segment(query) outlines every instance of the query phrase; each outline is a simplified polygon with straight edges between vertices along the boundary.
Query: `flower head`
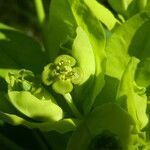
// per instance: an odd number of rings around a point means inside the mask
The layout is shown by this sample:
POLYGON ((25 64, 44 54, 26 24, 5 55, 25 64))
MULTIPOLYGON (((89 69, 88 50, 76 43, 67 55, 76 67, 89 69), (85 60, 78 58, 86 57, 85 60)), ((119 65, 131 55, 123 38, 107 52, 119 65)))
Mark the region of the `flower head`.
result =
POLYGON ((81 82, 82 78, 82 72, 81 68, 77 67, 76 66, 76 60, 72 57, 68 55, 59 55, 54 61, 54 62, 49 64, 44 67, 44 70, 42 74, 42 79, 44 84, 48 86, 52 84, 52 87, 54 91, 60 94, 64 94, 69 93, 73 90, 73 84, 79 84, 81 82))

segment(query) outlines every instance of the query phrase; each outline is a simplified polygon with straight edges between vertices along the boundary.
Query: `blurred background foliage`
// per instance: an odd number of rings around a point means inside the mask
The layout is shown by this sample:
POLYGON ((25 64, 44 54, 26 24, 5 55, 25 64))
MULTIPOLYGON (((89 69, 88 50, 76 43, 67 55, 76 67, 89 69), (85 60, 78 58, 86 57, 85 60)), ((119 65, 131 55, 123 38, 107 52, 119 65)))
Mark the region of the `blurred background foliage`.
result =
MULTIPOLYGON (((40 31, 38 26, 38 22, 36 17, 36 13, 34 5, 34 0, 0 0, 0 22, 4 23, 11 26, 19 29, 25 32, 29 35, 34 37, 37 38, 39 37, 39 33, 40 31)), ((50 0, 43 0, 44 6, 47 15, 49 12, 50 0)))

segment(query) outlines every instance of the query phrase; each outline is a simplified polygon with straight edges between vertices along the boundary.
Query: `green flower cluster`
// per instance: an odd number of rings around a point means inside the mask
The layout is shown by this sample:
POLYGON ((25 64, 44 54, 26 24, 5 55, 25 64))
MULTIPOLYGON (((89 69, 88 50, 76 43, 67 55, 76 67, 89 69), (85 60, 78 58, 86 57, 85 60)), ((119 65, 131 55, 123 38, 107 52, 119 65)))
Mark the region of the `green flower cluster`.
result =
POLYGON ((54 63, 51 63, 45 66, 42 75, 42 79, 44 84, 48 86, 52 84, 52 87, 55 92, 63 95, 69 93, 73 90, 73 85, 71 84, 80 84, 80 83, 82 80, 82 70, 78 67, 74 66, 76 65, 76 60, 72 57, 68 55, 59 55, 54 61, 54 63))

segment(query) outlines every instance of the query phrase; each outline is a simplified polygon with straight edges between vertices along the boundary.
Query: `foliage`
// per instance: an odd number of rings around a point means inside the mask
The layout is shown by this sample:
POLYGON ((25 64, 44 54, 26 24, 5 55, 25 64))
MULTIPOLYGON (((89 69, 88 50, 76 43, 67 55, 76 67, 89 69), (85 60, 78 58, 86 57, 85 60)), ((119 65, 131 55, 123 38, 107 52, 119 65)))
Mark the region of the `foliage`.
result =
MULTIPOLYGON (((0 117, 1 121, 16 126, 23 125, 32 130, 36 129, 47 132, 47 140, 54 131, 63 134, 65 143, 62 149, 73 150, 95 150, 99 149, 132 150, 148 150, 149 146, 149 136, 150 132, 149 125, 149 97, 150 81, 149 77, 150 71, 150 54, 149 50, 150 44, 149 34, 150 30, 150 10, 149 12, 150 1, 132 0, 108 0, 107 3, 102 1, 98 2, 95 0, 51 0, 49 15, 45 14, 41 0, 34 0, 38 18, 38 25, 41 30, 41 43, 18 30, 1 23, 0 27, 0 117)), ((52 144, 53 149, 59 149, 57 145, 52 144)))

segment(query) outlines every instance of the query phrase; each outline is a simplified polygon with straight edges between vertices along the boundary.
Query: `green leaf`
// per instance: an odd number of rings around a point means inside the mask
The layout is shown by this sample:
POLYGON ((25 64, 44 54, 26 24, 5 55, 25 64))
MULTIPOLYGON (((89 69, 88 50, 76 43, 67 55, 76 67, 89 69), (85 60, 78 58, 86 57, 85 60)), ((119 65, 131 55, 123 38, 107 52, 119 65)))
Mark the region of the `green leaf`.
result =
POLYGON ((88 0, 84 0, 86 4, 91 10, 94 16, 101 22, 110 30, 114 28, 117 23, 119 23, 119 22, 114 16, 111 11, 99 3, 95 0, 90 0, 90 1, 88 0))
POLYGON ((147 1, 145 8, 146 11, 149 11, 150 9, 150 1, 148 0, 143 0, 146 2, 147 1))
POLYGON ((136 82, 139 86, 148 87, 150 84, 150 58, 149 57, 143 60, 138 64, 135 76, 135 80, 136 82))
POLYGON ((88 5, 86 4, 85 0, 79 0, 73 1, 75 0, 69 0, 70 5, 76 21, 79 27, 80 26, 81 26, 83 30, 84 30, 88 37, 92 46, 95 57, 96 65, 96 75, 100 73, 101 73, 102 69, 102 62, 104 61, 105 57, 105 50, 104 52, 105 44, 105 34, 103 29, 97 18, 93 15, 92 11, 88 5), (88 13, 88 18, 87 16, 88 13), (101 48, 101 52, 100 50, 101 48))
POLYGON ((130 8, 131 4, 132 6, 135 0, 108 0, 109 3, 114 10, 118 12, 117 13, 121 14, 126 17, 129 17, 127 16, 132 14, 128 12, 130 8))
POLYGON ((145 93, 146 89, 137 85, 136 84, 134 80, 135 80, 135 73, 137 66, 137 65, 139 62, 139 60, 133 57, 132 57, 129 62, 127 67, 125 70, 121 80, 120 84, 118 88, 117 100, 120 102, 125 104, 125 108, 127 111, 131 116, 134 120, 136 124, 136 127, 137 131, 144 128, 147 125, 148 121, 148 117, 146 113, 147 105, 147 97, 145 93))
MULTIPOLYGON (((32 120, 30 119, 21 113, 14 107, 10 101, 8 101, 8 95, 4 92, 0 92, 0 112, 3 113, 14 114, 20 117, 25 118, 29 120, 32 120)), ((6 120, 3 120, 3 117, 0 117, 4 122, 6 120)))
POLYGON ((28 121, 14 114, 9 113, 5 113, 0 111, 0 115, 1 119, 5 120, 4 121, 16 126, 17 125, 23 125, 31 129, 37 128, 41 130, 42 131, 46 132, 50 131, 54 131, 54 130, 60 133, 64 133, 75 130, 76 128, 79 124, 80 123, 79 120, 74 119, 70 118, 63 119, 58 121, 50 121, 40 122, 36 122, 28 121))
POLYGON ((1 63, 0 66, 1 69, 10 69, 23 68, 31 70, 36 73, 40 73, 42 70, 45 64, 47 64, 47 58, 43 52, 42 51, 40 46, 36 41, 29 37, 19 31, 4 25, 5 24, 0 24, 0 56, 2 56, 2 58, 0 60, 1 63), (4 61, 5 57, 6 59, 4 63, 4 61), (4 59, 3 57, 4 55, 4 59))
POLYGON ((128 114, 127 112, 126 112, 115 104, 109 103, 104 105, 103 105, 95 108, 91 113, 86 121, 86 123, 92 136, 93 137, 101 133, 102 131, 107 130, 117 135, 120 140, 121 144, 123 147, 127 147, 127 145, 129 141, 130 135, 132 131, 132 126, 134 123, 132 119, 128 114))
MULTIPOLYGON (((49 52, 49 57, 52 59, 54 59, 57 55, 59 52, 59 48, 62 43, 66 42, 69 38, 70 37, 74 38, 75 36, 75 31, 78 25, 82 27, 85 26, 84 23, 80 23, 78 22, 76 17, 77 17, 74 13, 73 7, 77 4, 74 3, 76 3, 79 5, 77 7, 82 10, 83 10, 83 14, 85 10, 86 9, 88 17, 86 17, 86 24, 88 20, 88 24, 89 24, 91 19, 90 19, 88 14, 92 14, 94 19, 98 21, 97 22, 95 25, 92 20, 91 23, 93 26, 93 31, 97 24, 98 27, 99 25, 100 20, 103 23, 110 29, 112 29, 115 25, 118 22, 110 11, 100 4, 94 0, 90 1, 86 0, 82 1, 68 0, 58 1, 60 0, 52 0, 50 6, 50 15, 49 19, 48 32, 45 33, 46 38, 47 36, 47 40, 46 44, 48 48, 47 49, 49 52), (60 10, 62 10, 61 13, 60 15, 60 10), (84 8, 79 8, 80 6, 84 8), (49 34, 49 35, 46 34, 50 33, 49 34), (82 4, 83 2, 83 6, 82 4)), ((81 18, 83 17, 82 12, 78 12, 81 13, 81 18)), ((101 37, 101 35, 98 36, 101 37)))
POLYGON ((52 0, 50 6, 50 12, 49 19, 48 30, 45 34, 47 35, 44 35, 48 38, 46 39, 47 51, 48 49, 50 59, 53 60, 58 54, 59 48, 61 44, 65 42, 68 38, 74 36, 75 32, 76 24, 74 19, 69 5, 67 1, 68 0, 59 1, 61 0, 52 0), (61 9, 61 14, 60 12, 61 9))
POLYGON ((116 96, 118 88, 119 82, 119 80, 115 78, 113 78, 109 76, 106 75, 105 78, 105 84, 102 90, 96 98, 94 105, 94 107, 104 104, 112 102, 115 102, 116 100, 116 96))
POLYGON ((67 146, 67 150, 87 150, 89 144, 91 140, 91 136, 87 127, 85 124, 81 124, 75 131, 71 137, 69 141, 67 146))
POLYGON ((52 100, 40 100, 28 92, 23 91, 21 92, 12 91, 8 92, 9 98, 9 100, 16 109, 25 115, 38 121, 57 121, 63 118, 63 113, 61 108, 57 105, 52 102, 50 101, 52 100))
POLYGON ((88 99, 86 99, 84 106, 84 112, 87 113, 91 108, 97 95, 101 90, 103 86, 104 81, 103 72, 104 74, 105 62, 105 50, 104 52, 105 46, 105 41, 106 43, 105 35, 104 31, 99 21, 95 16, 90 8, 87 4, 85 0, 79 0, 75 1, 73 0, 69 0, 70 5, 76 21, 79 26, 81 26, 87 35, 91 44, 95 58, 95 78, 93 81, 92 89, 90 98, 88 99), (88 17, 87 15, 88 13, 88 17))
POLYGON ((94 107, 96 108, 88 115, 86 119, 73 134, 69 142, 67 150, 86 150, 88 147, 91 141, 95 136, 100 135, 103 131, 107 131, 107 130, 116 135, 119 139, 124 149, 127 149, 127 144, 128 144, 131 132, 132 126, 134 124, 133 121, 129 115, 122 109, 116 105, 111 103, 98 107, 94 107), (78 140, 78 145, 77 143, 78 140))
POLYGON ((108 0, 109 3, 114 10, 119 14, 123 15, 125 18, 126 19, 130 18, 131 17, 136 14, 145 10, 148 10, 149 12, 150 8, 150 1, 148 0, 108 0))
MULTIPOLYGON (((150 23, 150 19, 144 23, 138 30, 134 36, 130 45, 129 50, 129 54, 133 56, 135 56, 141 60, 146 59, 144 58, 150 57, 150 53, 149 49, 150 45, 150 37, 148 36, 150 33, 150 27, 149 29, 150 23)), ((142 16, 145 17, 145 15, 142 16)))
POLYGON ((79 84, 82 84, 87 81, 90 77, 90 76, 94 76, 95 72, 95 59, 93 51, 92 46, 87 35, 84 30, 80 27, 78 27, 76 31, 77 33, 77 35, 73 43, 72 52, 73 57, 77 60, 78 66, 79 67, 81 68, 83 73, 82 82, 79 84), (89 60, 91 61, 86 61, 89 60))
POLYGON ((137 6, 140 11, 145 10, 150 10, 150 9, 148 9, 149 4, 150 6, 150 1, 148 0, 137 0, 136 5, 137 3, 137 6))
MULTIPOLYGON (((128 21, 121 25, 115 30, 114 31, 108 41, 106 46, 107 56, 106 70, 106 74, 112 77, 116 77, 114 78, 120 79, 126 66, 129 61, 130 57, 128 53, 132 41, 134 37, 140 28, 142 28, 145 22, 146 23, 150 18, 150 13, 148 12, 142 12, 129 19, 128 21)), ((140 41, 139 38, 138 36, 138 41, 140 41)), ((137 41, 136 39, 136 43, 138 43, 137 41)), ((140 37, 141 39, 141 36, 140 37)))

